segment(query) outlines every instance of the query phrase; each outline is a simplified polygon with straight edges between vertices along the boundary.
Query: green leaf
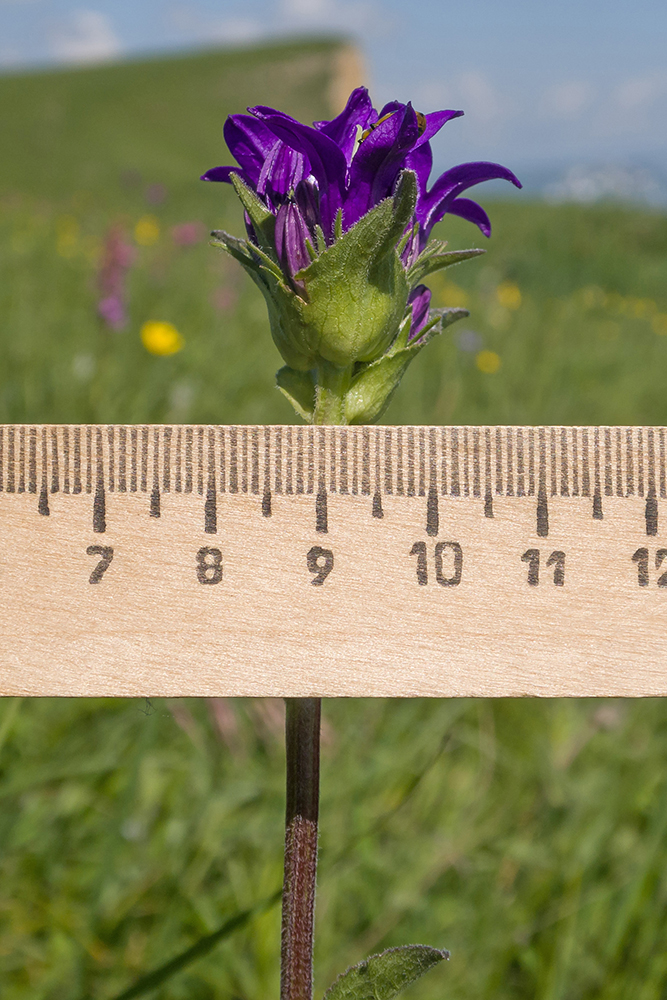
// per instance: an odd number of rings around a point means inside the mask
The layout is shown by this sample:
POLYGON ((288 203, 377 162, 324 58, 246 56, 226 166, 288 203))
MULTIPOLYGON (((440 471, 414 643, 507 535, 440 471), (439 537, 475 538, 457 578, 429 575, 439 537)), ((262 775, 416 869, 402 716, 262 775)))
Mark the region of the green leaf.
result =
POLYGON ((422 252, 407 272, 408 280, 412 286, 419 283, 426 275, 460 262, 484 254, 486 250, 478 248, 456 251, 443 251, 447 244, 439 241, 432 241, 422 252))
POLYGON ((430 311, 430 320, 421 330, 416 342, 420 348, 422 347, 437 335, 443 332, 445 328, 458 320, 469 316, 470 314, 468 310, 461 307, 439 309, 430 311))
POLYGON ((134 984, 117 996, 114 1000, 133 1000, 137 997, 146 995, 159 987, 196 960, 208 954, 217 944, 245 926, 256 916, 270 909, 282 896, 283 891, 279 890, 257 906, 239 913, 225 922, 218 930, 202 938, 189 948, 163 965, 137 980, 134 984))
POLYGON ((417 181, 415 172, 411 170, 404 170, 401 174, 393 198, 394 220, 394 232, 391 237, 393 246, 401 238, 406 228, 413 218, 417 199, 417 181))
POLYGON ((338 978, 324 995, 324 1000, 391 1000, 436 964, 449 958, 449 952, 423 945, 409 945, 390 949, 378 955, 374 955, 349 969, 338 978))
POLYGON ((396 247, 412 217, 416 198, 416 177, 412 171, 403 171, 394 197, 385 199, 358 220, 356 224, 342 234, 313 261, 295 275, 295 279, 304 284, 306 301, 302 313, 304 322, 311 332, 310 341, 314 352, 335 366, 346 367, 354 363, 371 361, 383 354, 395 338, 405 310, 409 288, 404 268, 396 252, 396 247))
POLYGON ((410 363, 427 343, 454 322, 469 315, 468 309, 452 308, 431 311, 432 319, 411 344, 408 340, 412 313, 411 306, 403 320, 397 338, 386 353, 379 359, 359 369, 346 395, 344 409, 346 419, 349 424, 374 423, 384 412, 410 363))
POLYGON ((307 422, 312 422, 315 405, 315 386, 312 371, 298 371, 287 366, 283 366, 276 374, 276 380, 278 388, 293 406, 299 416, 307 422))
POLYGON ((211 245, 222 248, 241 263, 244 267, 253 268, 258 272, 263 271, 268 272, 280 282, 285 283, 284 275, 279 266, 272 257, 261 248, 248 241, 240 239, 222 230, 218 230, 211 233, 214 238, 211 245))
POLYGON ((230 177, 235 190, 252 223, 257 238, 265 250, 269 251, 273 256, 275 252, 275 242, 274 238, 275 226, 275 217, 264 205, 256 193, 250 188, 245 183, 237 174, 231 172, 230 177))

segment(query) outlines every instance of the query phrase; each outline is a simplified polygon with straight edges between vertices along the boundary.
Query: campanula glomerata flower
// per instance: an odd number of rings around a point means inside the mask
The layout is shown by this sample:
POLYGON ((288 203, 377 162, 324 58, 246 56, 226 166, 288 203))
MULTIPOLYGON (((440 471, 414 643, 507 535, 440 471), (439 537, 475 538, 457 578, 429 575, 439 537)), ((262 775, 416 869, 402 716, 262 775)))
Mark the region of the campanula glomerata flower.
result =
POLYGON ((411 360, 429 339, 467 312, 462 309, 430 310, 430 290, 420 282, 431 272, 480 254, 483 250, 445 251, 446 243, 429 239, 432 229, 447 214, 455 214, 477 225, 488 237, 491 223, 481 206, 461 195, 479 182, 501 178, 521 187, 513 172, 498 164, 486 162, 465 163, 447 170, 428 187, 433 162, 430 140, 446 122, 464 113, 450 109, 422 115, 407 104, 393 102, 376 111, 365 88, 357 88, 339 117, 307 126, 281 112, 259 105, 246 114, 230 115, 224 126, 225 140, 238 165, 210 168, 201 179, 232 183, 244 207, 248 240, 240 240, 221 231, 214 232, 215 241, 243 265, 266 297, 274 340, 287 364, 277 375, 278 385, 305 419, 315 422, 357 423, 374 421, 381 414, 411 360))

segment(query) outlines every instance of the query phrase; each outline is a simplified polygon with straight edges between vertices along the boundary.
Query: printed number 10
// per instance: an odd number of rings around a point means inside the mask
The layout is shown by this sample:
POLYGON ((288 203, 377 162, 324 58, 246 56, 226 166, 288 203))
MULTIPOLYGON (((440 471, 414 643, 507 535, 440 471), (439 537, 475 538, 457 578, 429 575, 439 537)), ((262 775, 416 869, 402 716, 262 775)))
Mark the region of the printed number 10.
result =
MULTIPOLYGON (((458 542, 445 541, 436 543, 434 552, 435 572, 437 583, 444 587, 459 586, 462 577, 463 557, 462 548, 458 542), (450 577, 445 575, 444 564, 445 557, 450 551, 453 555, 453 573, 450 577)), ((424 586, 428 584, 427 551, 426 542, 420 541, 413 544, 410 554, 417 556, 416 576, 419 585, 424 586)))

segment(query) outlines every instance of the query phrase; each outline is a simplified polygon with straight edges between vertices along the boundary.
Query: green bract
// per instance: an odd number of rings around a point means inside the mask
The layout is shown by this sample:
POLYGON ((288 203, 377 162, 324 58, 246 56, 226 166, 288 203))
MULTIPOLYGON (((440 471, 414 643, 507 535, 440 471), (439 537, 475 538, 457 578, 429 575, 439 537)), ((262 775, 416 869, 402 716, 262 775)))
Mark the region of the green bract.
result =
POLYGON ((379 419, 410 362, 428 341, 451 323, 468 314, 465 309, 431 310, 428 323, 410 340, 412 313, 409 294, 426 274, 484 252, 480 250, 445 252, 445 244, 434 240, 407 269, 400 257, 412 234, 411 225, 418 193, 415 172, 404 170, 392 196, 381 201, 343 234, 340 212, 336 221, 335 239, 327 246, 320 229, 314 242, 309 238, 304 242, 310 263, 290 275, 280 263, 275 248, 275 219, 256 194, 235 174, 232 181, 253 227, 255 241, 241 240, 220 231, 213 233, 216 243, 241 263, 263 293, 267 303, 273 339, 286 363, 277 376, 278 386, 304 420, 320 423, 367 423, 379 419))

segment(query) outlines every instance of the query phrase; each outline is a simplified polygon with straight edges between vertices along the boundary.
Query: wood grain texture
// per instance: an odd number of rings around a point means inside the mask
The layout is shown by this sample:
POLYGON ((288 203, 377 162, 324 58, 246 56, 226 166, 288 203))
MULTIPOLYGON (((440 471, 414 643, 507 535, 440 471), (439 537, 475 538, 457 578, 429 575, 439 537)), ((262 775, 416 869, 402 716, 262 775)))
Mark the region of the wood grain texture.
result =
POLYGON ((0 426, 0 693, 7 695, 238 696, 638 696, 667 694, 667 511, 665 427, 368 427, 0 426))

